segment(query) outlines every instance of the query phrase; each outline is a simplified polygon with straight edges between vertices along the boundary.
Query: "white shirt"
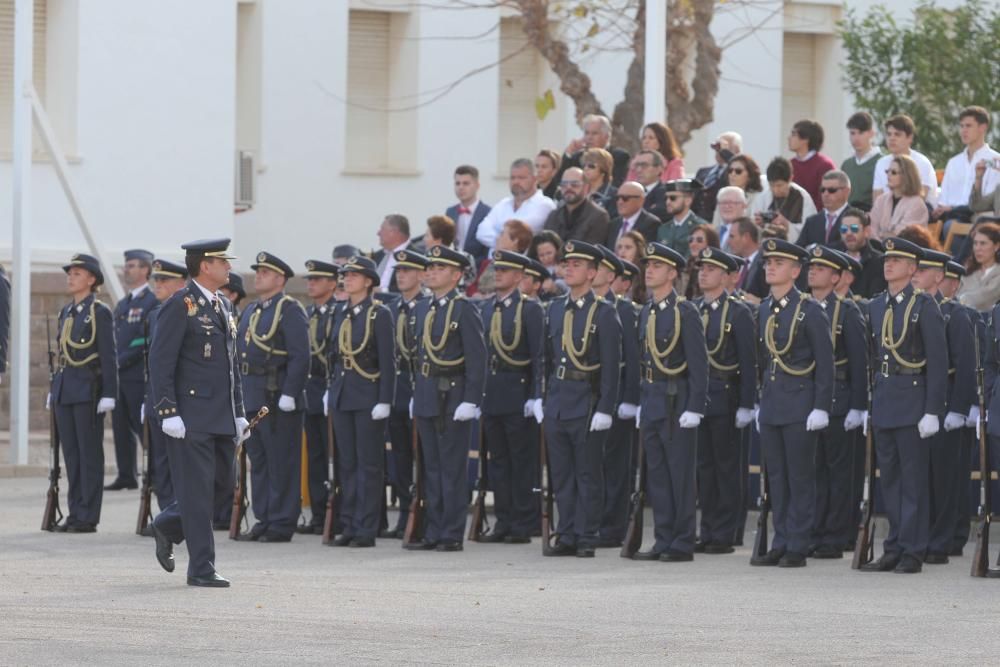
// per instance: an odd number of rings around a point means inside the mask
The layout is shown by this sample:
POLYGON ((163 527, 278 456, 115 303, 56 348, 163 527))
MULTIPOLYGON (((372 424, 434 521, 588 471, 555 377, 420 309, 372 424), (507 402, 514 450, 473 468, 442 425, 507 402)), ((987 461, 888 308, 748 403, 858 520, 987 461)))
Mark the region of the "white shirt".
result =
POLYGON ((385 263, 380 274, 380 289, 388 292, 396 262, 395 254, 399 251, 406 248, 410 242, 408 238, 404 243, 387 253, 385 263))
POLYGON ((148 288, 148 284, 145 283, 130 291, 133 300, 139 297, 142 292, 148 288))
MULTIPOLYGON (((478 199, 468 206, 469 213, 460 213, 456 222, 456 231, 455 244, 458 249, 464 248, 465 242, 472 219, 472 217, 479 205, 478 199)), ((459 202, 457 206, 460 208, 464 205, 459 202)))
POLYGON ((549 215, 556 207, 555 203, 543 194, 541 190, 537 191, 516 209, 513 196, 506 197, 494 206, 477 228, 476 237, 478 241, 488 248, 493 249, 505 223, 510 220, 515 219, 525 222, 535 234, 542 230, 549 215))
POLYGON ((862 165, 871 159, 880 155, 881 154, 880 149, 876 146, 872 146, 868 152, 863 156, 859 158, 856 154, 853 158, 857 165, 862 165))
MULTIPOLYGON (((934 206, 937 201, 937 179, 935 170, 929 159, 918 151, 911 149, 908 156, 916 162, 921 182, 927 190, 926 202, 934 206)), ((886 172, 895 156, 890 153, 880 158, 875 167, 872 189, 885 192, 888 188, 886 172)))
MULTIPOLYGON (((966 149, 954 156, 948 161, 943 177, 938 200, 939 204, 953 207, 958 206, 967 206, 975 181, 975 167, 980 161, 1000 158, 1000 154, 985 144, 975 152, 970 161, 966 149)), ((989 194, 996 188, 1000 179, 1000 171, 988 168, 983 178, 982 194, 989 194)))
POLYGON ((204 295, 210 304, 214 299, 219 298, 216 294, 212 292, 198 282, 197 279, 191 280, 200 290, 204 295))

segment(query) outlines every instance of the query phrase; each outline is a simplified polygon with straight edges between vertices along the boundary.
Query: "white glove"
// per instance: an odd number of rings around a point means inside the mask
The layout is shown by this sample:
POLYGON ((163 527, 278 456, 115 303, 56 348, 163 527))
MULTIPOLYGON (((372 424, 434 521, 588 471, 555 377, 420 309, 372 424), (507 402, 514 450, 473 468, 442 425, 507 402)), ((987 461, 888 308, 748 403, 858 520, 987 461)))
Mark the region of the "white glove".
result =
POLYGON ((140 423, 144 425, 145 419, 145 406, 143 402, 140 406, 140 423))
POLYGON ((863 436, 867 437, 868 433, 869 423, 869 414, 867 410, 862 412, 862 432, 863 436))
POLYGON ((640 425, 641 415, 641 406, 638 406, 636 410, 636 425, 637 429, 640 425))
POLYGON ((855 409, 850 409, 844 420, 844 427, 845 431, 850 431, 862 426, 865 420, 863 411, 855 409))
POLYGON ((47 411, 51 409, 51 393, 47 393, 47 395, 45 401, 45 408, 47 411))
POLYGON ((611 415, 599 412, 595 412, 593 415, 589 430, 593 432, 596 431, 598 432, 610 429, 613 420, 611 415))
POLYGON ((617 415, 620 420, 627 420, 635 418, 638 408, 635 404, 627 403, 623 403, 618 406, 617 415))
POLYGON ((970 409, 969 413, 966 419, 966 427, 972 428, 978 423, 980 416, 980 410, 978 405, 972 405, 970 409))
POLYGON ((371 412, 371 418, 375 421, 386 419, 389 416, 391 407, 389 403, 378 403, 373 408, 371 412))
POLYGON ((817 409, 813 409, 807 417, 806 427, 807 431, 816 431, 821 430, 827 427, 829 423, 829 417, 826 411, 817 409))
POLYGON ((748 426, 754 419, 755 415, 755 411, 750 408, 738 408, 735 417, 735 427, 738 429, 742 429, 748 426))
POLYGON ((105 397, 100 399, 98 403, 97 410, 97 414, 104 414, 113 410, 114 410, 116 403, 116 399, 110 398, 105 397))
POLYGON ((533 416, 534 399, 528 399, 525 403, 523 409, 523 415, 525 418, 529 418, 533 416))
POLYGON ((410 419, 412 420, 414 416, 414 401, 412 397, 411 398, 408 405, 408 411, 410 419))
POLYGON ((537 399, 534 403, 532 408, 535 419, 538 424, 542 424, 544 418, 544 414, 543 403, 542 399, 537 399))
POLYGON ((760 408, 759 404, 754 406, 754 421, 757 431, 760 432, 760 408))
POLYGON ((946 431, 952 431, 961 428, 965 426, 966 417, 965 416, 955 412, 948 412, 944 421, 944 427, 946 431))
POLYGON ((293 397, 286 395, 282 394, 279 399, 278 404, 279 409, 285 412, 290 412, 296 410, 295 400, 293 397))
POLYGON ((183 421, 180 416, 173 416, 162 421, 162 429, 165 435, 177 439, 183 439, 186 433, 186 429, 183 421))
POLYGON ((325 390, 322 398, 323 412, 324 416, 329 416, 329 408, 328 404, 329 390, 325 390))
POLYGON ((468 402, 462 402, 456 408, 453 419, 460 422, 468 421, 474 419, 476 416, 477 407, 475 404, 468 402))
POLYGON ((929 414, 925 414, 918 423, 918 431, 922 440, 933 436, 939 431, 940 427, 939 418, 935 415, 929 414))
POLYGON ((238 445, 250 437, 250 433, 247 429, 249 425, 249 421, 247 419, 240 417, 236 417, 235 420, 236 436, 238 445))
POLYGON ((682 429, 695 428, 700 424, 702 417, 700 414, 689 411, 685 411, 680 416, 678 424, 682 429))

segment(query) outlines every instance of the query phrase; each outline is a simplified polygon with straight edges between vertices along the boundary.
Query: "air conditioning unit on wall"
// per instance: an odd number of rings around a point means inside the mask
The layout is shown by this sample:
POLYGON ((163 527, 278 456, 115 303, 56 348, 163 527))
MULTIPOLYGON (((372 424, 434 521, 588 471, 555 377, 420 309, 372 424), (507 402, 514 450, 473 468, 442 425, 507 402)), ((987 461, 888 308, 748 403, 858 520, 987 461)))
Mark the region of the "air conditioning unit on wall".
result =
POLYGON ((236 153, 235 194, 235 205, 238 210, 245 210, 254 206, 256 198, 256 160, 254 152, 239 149, 236 153))

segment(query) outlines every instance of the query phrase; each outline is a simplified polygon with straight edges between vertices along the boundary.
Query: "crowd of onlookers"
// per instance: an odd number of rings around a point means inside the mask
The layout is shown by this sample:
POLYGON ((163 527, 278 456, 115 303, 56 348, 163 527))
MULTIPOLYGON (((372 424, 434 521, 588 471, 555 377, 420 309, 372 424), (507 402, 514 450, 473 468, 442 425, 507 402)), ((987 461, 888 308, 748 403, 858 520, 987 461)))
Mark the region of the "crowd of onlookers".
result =
MULTIPOLYGON (((479 200, 479 172, 473 165, 458 166, 454 173, 454 192, 458 202, 427 220, 424 238, 412 238, 409 221, 402 215, 387 215, 378 233, 383 252, 377 254, 383 289, 390 289, 394 251, 406 247, 425 248, 444 243, 469 255, 472 261, 463 286, 472 298, 492 294, 491 249, 506 249, 528 254, 548 270, 537 296, 547 300, 564 292, 559 259, 563 242, 578 240, 604 245, 637 267, 649 241, 659 241, 691 258, 710 245, 743 260, 732 287, 753 301, 768 294, 758 248, 764 238, 783 238, 802 246, 817 243, 845 252, 860 265, 851 290, 865 298, 883 291, 881 239, 908 233, 927 246, 949 252, 968 269, 956 298, 982 311, 1000 300, 1000 271, 995 270, 1000 241, 1000 157, 986 142, 991 118, 986 108, 970 106, 959 113, 958 133, 963 149, 950 159, 940 176, 929 159, 913 147, 918 132, 911 118, 901 113, 884 120, 879 128, 868 112, 853 113, 846 125, 853 154, 838 167, 823 151, 825 129, 813 120, 800 120, 789 129, 788 156, 776 156, 764 164, 743 152, 743 139, 738 132, 722 132, 712 144, 715 162, 691 172, 669 127, 657 121, 644 126, 636 155, 611 145, 611 122, 601 115, 583 118, 583 137, 572 141, 562 154, 545 148, 532 158, 519 158, 510 165, 509 196, 490 206, 479 200), (876 141, 880 129, 886 150, 876 141)), ((641 302, 645 295, 641 269, 616 290, 641 302)), ((690 267, 677 287, 691 297, 699 295, 697 281, 690 267)))

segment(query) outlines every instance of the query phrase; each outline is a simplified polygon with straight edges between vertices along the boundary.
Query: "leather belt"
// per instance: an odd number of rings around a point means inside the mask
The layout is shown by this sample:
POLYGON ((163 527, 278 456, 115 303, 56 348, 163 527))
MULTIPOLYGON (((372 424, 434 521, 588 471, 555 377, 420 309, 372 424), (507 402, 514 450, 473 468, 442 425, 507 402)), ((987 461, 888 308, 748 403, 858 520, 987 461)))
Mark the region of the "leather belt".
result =
POLYGON ((557 379, 562 380, 588 382, 592 382, 597 375, 598 371, 582 371, 577 369, 569 368, 564 365, 560 365, 556 369, 555 375, 557 379))
POLYGON ((422 362, 420 369, 420 373, 425 377, 444 377, 459 376, 465 373, 464 363, 453 366, 441 366, 428 362, 422 362))

